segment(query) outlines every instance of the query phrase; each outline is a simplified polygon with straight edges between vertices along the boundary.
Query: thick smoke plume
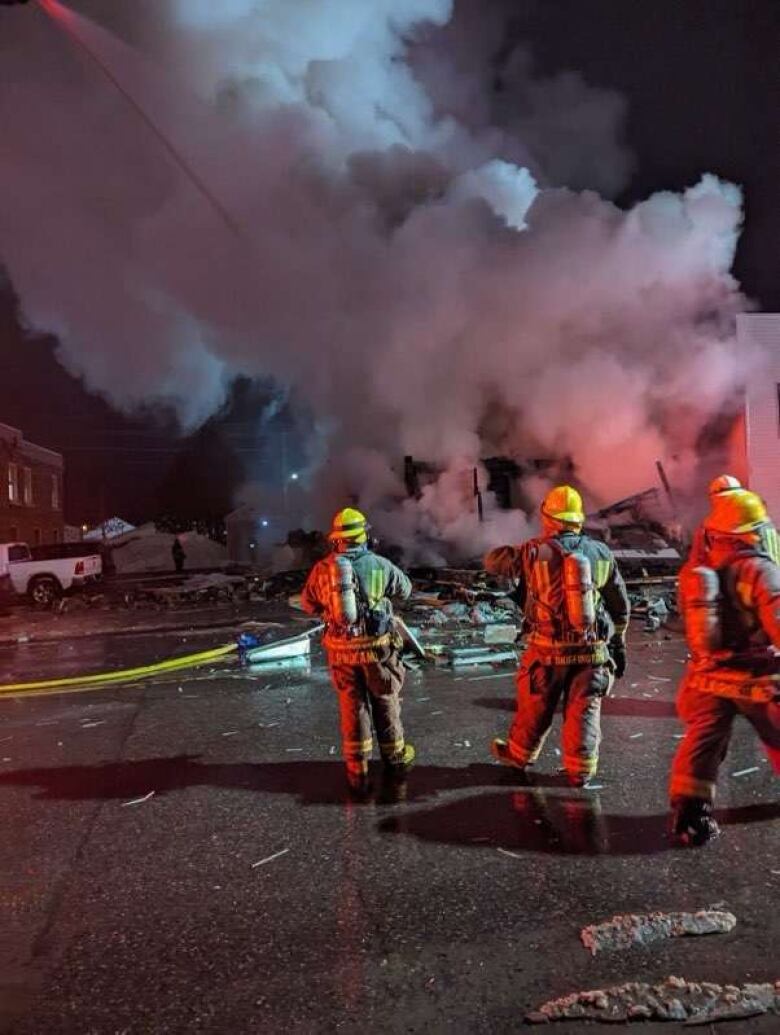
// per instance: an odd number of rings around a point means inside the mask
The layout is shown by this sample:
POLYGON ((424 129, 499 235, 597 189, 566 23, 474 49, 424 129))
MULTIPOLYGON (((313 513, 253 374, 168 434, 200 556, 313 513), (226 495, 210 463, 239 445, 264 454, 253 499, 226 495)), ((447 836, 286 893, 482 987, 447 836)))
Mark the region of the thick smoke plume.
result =
POLYGON ((480 4, 433 0, 129 0, 77 5, 100 24, 49 3, 54 17, 24 6, 0 14, 0 254, 31 326, 58 335, 62 362, 119 407, 173 402, 185 426, 193 426, 220 407, 232 377, 242 374, 275 381, 316 425, 309 482, 314 521, 350 494, 392 521, 405 538, 442 535, 466 551, 510 534, 497 518, 477 532, 469 500, 471 467, 484 456, 569 457, 594 502, 644 488, 654 477, 654 460, 675 457, 678 473, 692 466, 697 436, 761 358, 736 354, 733 315, 745 305, 730 271, 742 217, 740 189, 709 174, 681 194, 659 193, 626 211, 607 200, 624 186, 632 164, 619 139, 624 103, 571 73, 540 80, 523 48, 501 53, 503 24, 480 4), (446 471, 419 501, 394 508, 388 501, 404 495, 399 463, 406 452, 433 461, 446 471), (64 29, 85 44, 153 123, 152 127, 64 29))

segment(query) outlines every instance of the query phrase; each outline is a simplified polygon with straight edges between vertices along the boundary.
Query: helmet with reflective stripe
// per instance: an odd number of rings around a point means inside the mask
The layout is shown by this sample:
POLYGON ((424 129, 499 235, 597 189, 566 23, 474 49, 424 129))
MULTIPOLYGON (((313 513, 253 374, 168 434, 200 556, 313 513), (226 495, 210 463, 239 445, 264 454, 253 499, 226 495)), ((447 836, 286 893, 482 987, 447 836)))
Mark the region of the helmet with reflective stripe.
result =
POLYGON ((330 541, 343 541, 350 540, 360 544, 366 542, 369 528, 366 518, 363 513, 356 509, 347 507, 341 510, 334 516, 329 537, 330 541))
POLYGON ((714 497, 726 493, 737 491, 744 491, 740 481, 734 476, 727 474, 716 477, 709 485, 708 491, 709 497, 714 497))
POLYGON ((710 532, 728 535, 739 535, 756 531, 768 522, 767 510, 760 496, 747 490, 724 492, 712 498, 712 510, 704 522, 705 529, 710 532))
POLYGON ((541 504, 541 512, 543 516, 567 524, 581 526, 585 520, 582 498, 577 490, 568 485, 560 485, 549 491, 541 504))

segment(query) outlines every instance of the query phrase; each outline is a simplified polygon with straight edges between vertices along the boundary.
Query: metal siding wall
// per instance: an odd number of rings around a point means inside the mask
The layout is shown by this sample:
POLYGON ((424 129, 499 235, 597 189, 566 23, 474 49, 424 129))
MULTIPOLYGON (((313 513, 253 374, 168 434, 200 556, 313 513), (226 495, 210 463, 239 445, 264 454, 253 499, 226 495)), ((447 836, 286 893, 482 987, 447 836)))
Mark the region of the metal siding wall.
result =
POLYGON ((775 522, 780 522, 780 399, 779 395, 780 377, 780 314, 742 314, 737 319, 738 340, 740 348, 758 346, 771 357, 769 371, 748 385, 746 396, 746 442, 750 488, 759 493, 765 500, 775 522))

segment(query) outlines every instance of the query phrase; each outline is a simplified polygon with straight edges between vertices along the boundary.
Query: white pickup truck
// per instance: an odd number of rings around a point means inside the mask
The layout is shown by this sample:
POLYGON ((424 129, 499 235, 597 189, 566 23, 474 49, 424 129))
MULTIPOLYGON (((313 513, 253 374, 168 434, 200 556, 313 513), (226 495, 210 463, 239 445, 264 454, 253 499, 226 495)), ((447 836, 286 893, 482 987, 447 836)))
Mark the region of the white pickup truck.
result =
POLYGON ((102 573, 102 561, 99 553, 77 556, 59 556, 37 560, 32 559, 30 548, 25 542, 0 543, 0 587, 3 583, 17 595, 27 595, 32 602, 40 606, 48 606, 65 593, 99 579, 102 573))

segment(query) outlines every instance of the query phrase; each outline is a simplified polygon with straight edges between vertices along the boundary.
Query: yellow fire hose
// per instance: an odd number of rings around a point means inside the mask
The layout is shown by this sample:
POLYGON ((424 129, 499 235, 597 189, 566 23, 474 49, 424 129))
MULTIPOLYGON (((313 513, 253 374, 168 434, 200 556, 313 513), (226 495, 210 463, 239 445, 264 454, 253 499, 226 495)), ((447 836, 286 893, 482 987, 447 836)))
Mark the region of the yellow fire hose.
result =
POLYGON ((0 685, 0 695, 31 694, 53 692, 77 692, 83 689, 89 689, 120 682, 136 680, 154 675, 203 665, 237 651, 237 644, 231 644, 180 657, 167 659, 153 664, 133 668, 87 675, 22 683, 0 685))

